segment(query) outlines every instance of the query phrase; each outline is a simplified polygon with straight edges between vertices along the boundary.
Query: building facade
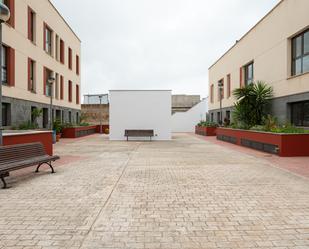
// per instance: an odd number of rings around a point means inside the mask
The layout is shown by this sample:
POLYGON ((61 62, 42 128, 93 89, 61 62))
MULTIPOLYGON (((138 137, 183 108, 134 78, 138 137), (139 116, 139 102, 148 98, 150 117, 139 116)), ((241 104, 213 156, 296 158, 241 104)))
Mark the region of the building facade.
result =
POLYGON ((172 112, 173 114, 177 112, 185 112, 191 109, 191 108, 199 103, 200 103, 201 99, 200 95, 172 95, 172 112))
POLYGON ((210 119, 216 122, 220 122, 220 94, 222 97, 222 121, 226 118, 231 120, 233 107, 235 100, 232 94, 233 90, 256 81, 263 81, 272 86, 274 92, 274 96, 270 113, 277 117, 282 122, 290 122, 297 126, 309 127, 309 16, 308 12, 309 8, 309 0, 282 0, 257 24, 247 33, 229 50, 209 68, 209 109, 210 119), (218 87, 219 83, 223 85, 223 89, 221 93, 218 87))
POLYGON ((72 30, 57 10, 49 0, 2 0, 9 8, 11 12, 11 17, 9 21, 3 25, 3 61, 2 65, 3 75, 3 79, 2 86, 3 90, 2 119, 4 127, 10 127, 19 125, 33 120, 32 114, 34 109, 39 108, 44 111, 38 121, 39 128, 48 128, 50 117, 50 106, 51 94, 53 98, 53 116, 63 122, 69 122, 73 123, 78 122, 81 108, 80 101, 80 88, 81 80, 80 73, 81 41, 72 30), (49 84, 52 77, 55 80, 52 86, 49 84))

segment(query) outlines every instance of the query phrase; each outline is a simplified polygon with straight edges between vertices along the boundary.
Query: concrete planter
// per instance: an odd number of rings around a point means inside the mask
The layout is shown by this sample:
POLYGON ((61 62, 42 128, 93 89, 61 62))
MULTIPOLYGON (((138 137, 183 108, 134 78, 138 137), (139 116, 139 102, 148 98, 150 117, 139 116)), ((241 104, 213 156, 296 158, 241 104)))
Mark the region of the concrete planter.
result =
POLYGON ((90 135, 96 133, 97 126, 93 125, 95 126, 83 126, 79 127, 65 128, 62 130, 62 138, 76 138, 85 136, 90 135))
POLYGON ((218 128, 214 127, 204 127, 196 126, 195 129, 195 133, 199 135, 208 136, 216 136, 216 129, 218 128))
POLYGON ((267 132, 251 131, 235 129, 225 128, 217 128, 217 139, 223 141, 229 142, 238 145, 278 155, 284 157, 309 156, 309 134, 291 134, 275 133, 267 132))
POLYGON ((24 144, 27 143, 41 142, 43 145, 45 149, 46 153, 52 156, 53 154, 53 135, 52 131, 22 131, 18 132, 14 131, 16 132, 5 132, 3 135, 3 144, 6 145, 24 144))

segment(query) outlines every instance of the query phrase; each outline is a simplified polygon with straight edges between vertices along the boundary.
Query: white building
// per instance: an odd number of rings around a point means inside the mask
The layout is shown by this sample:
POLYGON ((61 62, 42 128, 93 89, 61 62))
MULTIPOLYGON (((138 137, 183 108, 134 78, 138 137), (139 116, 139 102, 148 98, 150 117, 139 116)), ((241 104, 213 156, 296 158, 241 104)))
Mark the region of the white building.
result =
POLYGON ((172 132, 194 132, 196 124, 197 124, 202 120, 206 120, 206 116, 208 111, 208 98, 205 98, 186 112, 178 112, 173 114, 172 117, 172 132))
POLYGON ((171 140, 171 90, 110 90, 110 140, 125 140, 126 138, 124 135, 126 129, 153 130, 155 135, 154 140, 171 140))

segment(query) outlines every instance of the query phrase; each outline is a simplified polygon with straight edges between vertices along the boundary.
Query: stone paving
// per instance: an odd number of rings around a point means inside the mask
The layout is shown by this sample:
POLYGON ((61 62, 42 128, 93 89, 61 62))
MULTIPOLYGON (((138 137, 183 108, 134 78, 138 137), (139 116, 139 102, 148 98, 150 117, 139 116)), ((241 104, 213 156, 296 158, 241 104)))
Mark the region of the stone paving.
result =
POLYGON ((307 178, 298 176, 274 167, 265 160, 202 140, 188 134, 177 134, 171 142, 109 142, 106 137, 98 135, 76 140, 62 140, 56 147, 56 153, 63 157, 56 167, 57 174, 51 175, 47 169, 37 175, 32 174, 30 170, 24 170, 14 173, 8 182, 12 188, 0 191, 0 249, 45 249, 68 248, 75 249, 116 248, 120 249, 155 248, 167 249, 180 248, 194 249, 223 248, 293 248, 300 249, 309 248, 309 182, 307 178))

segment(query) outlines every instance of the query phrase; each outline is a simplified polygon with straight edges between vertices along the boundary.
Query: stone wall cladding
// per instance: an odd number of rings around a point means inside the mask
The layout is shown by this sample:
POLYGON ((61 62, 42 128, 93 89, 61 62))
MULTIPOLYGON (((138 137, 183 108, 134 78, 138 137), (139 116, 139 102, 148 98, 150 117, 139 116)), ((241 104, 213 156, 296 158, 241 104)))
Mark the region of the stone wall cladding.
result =
MULTIPOLYGON (((298 94, 281 97, 272 99, 271 104, 271 115, 272 115, 278 118, 278 121, 282 123, 291 121, 291 104, 297 102, 308 101, 309 99, 309 92, 305 92, 305 93, 298 94)), ((213 110, 209 110, 209 120, 211 117, 211 113, 214 113, 214 122, 218 121, 217 120, 217 112, 220 112, 220 109, 217 109, 213 110)), ((231 111, 231 114, 232 114, 233 109, 233 107, 229 107, 225 108, 222 108, 223 114, 223 120, 224 120, 226 113, 226 111, 231 111)), ((231 116, 231 120, 232 119, 232 115, 231 116)))
MULTIPOLYGON (((7 97, 3 96, 3 103, 7 103, 10 104, 11 108, 10 113, 10 127, 17 127, 24 122, 30 121, 31 119, 31 109, 32 107, 41 108, 39 109, 45 108, 49 109, 50 106, 46 104, 19 99, 7 97)), ((77 109, 74 109, 57 106, 53 106, 54 114, 55 119, 56 117, 56 110, 59 110, 64 113, 63 117, 64 117, 63 123, 69 122, 69 111, 71 111, 72 123, 76 123, 77 119, 77 112, 80 118, 80 115, 81 111, 77 109)), ((38 117, 38 122, 39 128, 43 128, 43 117, 42 115, 39 119, 38 117)))

